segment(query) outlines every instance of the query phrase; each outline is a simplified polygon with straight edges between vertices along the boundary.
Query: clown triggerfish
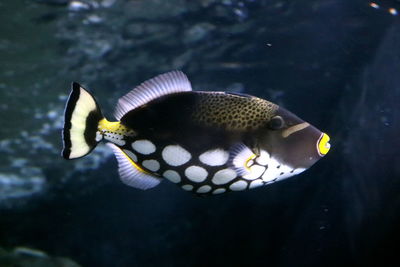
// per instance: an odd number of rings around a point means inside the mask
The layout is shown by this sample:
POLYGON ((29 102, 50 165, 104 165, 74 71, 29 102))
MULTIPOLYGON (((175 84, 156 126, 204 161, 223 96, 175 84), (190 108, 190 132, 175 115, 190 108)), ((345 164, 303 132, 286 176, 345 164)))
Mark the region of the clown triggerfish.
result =
POLYGON ((171 71, 146 81, 119 99, 114 115, 118 121, 110 122, 103 116, 98 104, 91 94, 77 83, 72 83, 72 90, 65 109, 65 122, 63 132, 64 147, 62 154, 65 159, 73 159, 85 156, 102 140, 106 140, 117 158, 120 178, 127 185, 144 190, 157 186, 162 180, 167 179, 187 191, 202 195, 213 195, 231 191, 250 189, 275 182, 303 172, 326 154, 330 147, 328 135, 281 107, 268 101, 249 95, 225 92, 192 91, 191 85, 185 74, 179 71, 171 71))

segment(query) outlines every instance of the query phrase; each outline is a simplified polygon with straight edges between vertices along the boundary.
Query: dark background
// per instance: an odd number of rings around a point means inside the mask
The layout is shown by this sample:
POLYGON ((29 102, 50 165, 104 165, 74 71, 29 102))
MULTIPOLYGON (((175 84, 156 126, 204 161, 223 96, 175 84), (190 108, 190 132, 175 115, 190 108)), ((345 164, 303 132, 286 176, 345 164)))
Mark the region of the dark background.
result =
POLYGON ((400 109, 400 18, 390 14, 387 8, 400 6, 399 1, 377 1, 379 9, 371 8, 368 1, 234 1, 156 1, 85 1, 78 7, 71 0, 4 2, 0 3, 0 61, 0 112, 0 247, 25 246, 45 251, 51 255, 66 256, 85 266, 380 266, 399 265, 398 252, 400 213, 400 109), (167 182, 146 192, 124 186, 118 179, 116 161, 100 147, 94 154, 80 161, 66 162, 59 157, 63 106, 70 82, 76 79, 92 90, 109 117, 118 98, 143 80, 172 69, 180 69, 186 72, 196 90, 226 90, 249 93, 274 101, 325 131, 331 136, 332 149, 326 157, 301 175, 263 188, 206 198, 196 197, 167 182))

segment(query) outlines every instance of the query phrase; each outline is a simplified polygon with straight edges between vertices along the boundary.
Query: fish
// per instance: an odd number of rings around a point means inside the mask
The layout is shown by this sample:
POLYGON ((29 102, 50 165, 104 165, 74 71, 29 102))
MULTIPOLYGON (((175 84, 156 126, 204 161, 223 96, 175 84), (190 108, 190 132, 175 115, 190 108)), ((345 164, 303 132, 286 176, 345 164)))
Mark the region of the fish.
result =
POLYGON ((144 190, 156 187, 162 180, 168 180, 185 190, 204 196, 221 194, 226 192, 247 190, 270 184, 301 173, 327 154, 330 148, 329 136, 282 107, 269 101, 253 96, 240 93, 209 91, 193 91, 190 81, 183 72, 176 70, 159 75, 144 82, 119 99, 114 112, 116 121, 109 121, 103 115, 99 105, 91 93, 78 83, 73 82, 71 92, 66 104, 64 119, 62 156, 69 160, 83 157, 90 153, 100 141, 106 141, 116 157, 120 179, 125 185, 144 190))

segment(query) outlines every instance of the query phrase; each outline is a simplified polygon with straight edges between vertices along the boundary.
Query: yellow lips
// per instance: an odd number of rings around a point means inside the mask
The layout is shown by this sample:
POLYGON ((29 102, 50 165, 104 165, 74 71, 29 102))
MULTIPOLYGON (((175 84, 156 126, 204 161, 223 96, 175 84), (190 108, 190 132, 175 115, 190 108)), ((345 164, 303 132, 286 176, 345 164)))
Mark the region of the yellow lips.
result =
POLYGON ((330 138, 326 133, 322 133, 321 136, 318 141, 317 146, 318 154, 319 152, 320 156, 323 156, 327 154, 330 148, 330 144, 329 142, 330 138))

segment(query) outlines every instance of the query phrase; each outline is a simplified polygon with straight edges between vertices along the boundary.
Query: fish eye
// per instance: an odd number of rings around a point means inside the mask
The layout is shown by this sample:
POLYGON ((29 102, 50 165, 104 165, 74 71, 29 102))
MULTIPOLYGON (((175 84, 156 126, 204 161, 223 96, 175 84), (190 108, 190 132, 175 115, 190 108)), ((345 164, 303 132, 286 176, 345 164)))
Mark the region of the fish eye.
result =
POLYGON ((268 123, 268 127, 273 130, 277 130, 282 128, 284 125, 284 121, 282 117, 280 116, 276 116, 272 118, 271 119, 268 123))

